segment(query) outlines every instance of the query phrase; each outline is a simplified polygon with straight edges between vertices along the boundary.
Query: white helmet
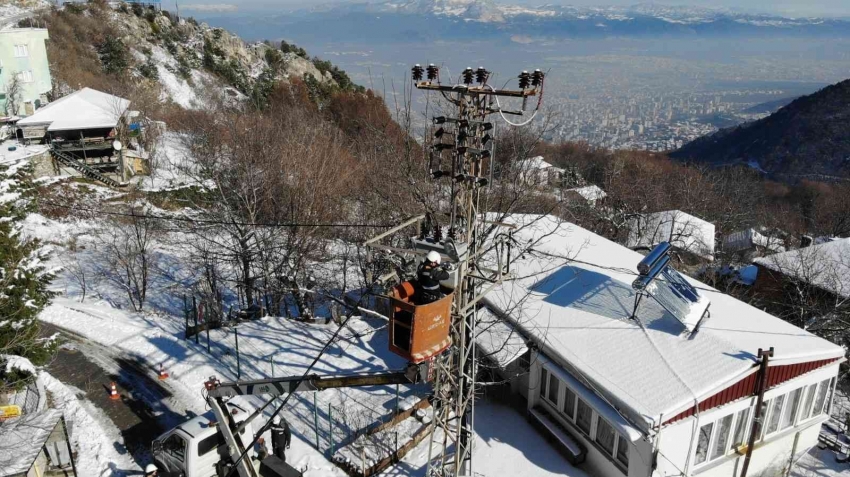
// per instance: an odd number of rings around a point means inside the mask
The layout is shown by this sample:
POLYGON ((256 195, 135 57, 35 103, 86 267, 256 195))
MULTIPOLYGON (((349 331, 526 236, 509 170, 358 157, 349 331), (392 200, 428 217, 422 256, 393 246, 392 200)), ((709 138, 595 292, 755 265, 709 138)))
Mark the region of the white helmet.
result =
POLYGON ((281 417, 279 415, 275 415, 273 419, 273 424, 277 426, 279 426, 281 421, 281 417))
POLYGON ((158 468, 153 464, 148 464, 145 468, 145 475, 148 475, 158 471, 158 468))
POLYGON ((430 262, 432 262, 436 264, 440 264, 441 262, 441 256, 438 252, 434 251, 431 251, 427 254, 426 259, 430 262))

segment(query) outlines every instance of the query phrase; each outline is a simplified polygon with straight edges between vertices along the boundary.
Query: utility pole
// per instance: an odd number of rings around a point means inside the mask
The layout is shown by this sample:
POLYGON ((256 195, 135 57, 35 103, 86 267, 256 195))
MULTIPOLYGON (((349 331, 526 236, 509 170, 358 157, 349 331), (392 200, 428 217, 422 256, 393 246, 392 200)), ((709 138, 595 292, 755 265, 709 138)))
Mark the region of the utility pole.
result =
MULTIPOLYGON (((474 334, 477 322, 476 305, 490 289, 482 292, 482 285, 489 284, 491 288, 501 283, 506 273, 506 264, 499 258, 496 267, 483 265, 481 256, 488 247, 484 221, 479 220, 481 193, 492 181, 495 125, 486 119, 494 113, 522 116, 524 111, 505 111, 499 104, 499 97, 521 99, 524 107, 528 97, 542 94, 544 74, 538 70, 531 74, 524 72, 519 75, 519 90, 496 89, 488 84, 491 73, 482 67, 475 70, 468 68, 462 72, 460 83, 441 84, 438 67, 432 64, 424 68, 417 64, 411 71, 415 88, 423 91, 438 92, 457 108, 455 117, 433 117, 435 143, 430 146, 429 172, 433 180, 447 179, 451 181, 451 201, 445 250, 457 261, 457 277, 450 332, 452 344, 448 352, 435 358, 434 426, 442 431, 442 442, 437 442, 436 432, 431 433, 427 477, 453 477, 473 475, 472 458, 474 405, 477 367, 474 334)), ((438 228, 433 239, 440 241, 438 228)))
POLYGON ((746 455, 744 461, 740 477, 746 477, 756 439, 761 432, 763 424, 762 410, 767 383, 769 358, 774 357, 774 349, 772 346, 767 352, 762 349, 758 349, 758 357, 761 359, 758 374, 756 391, 758 396, 751 431, 748 442, 746 455))

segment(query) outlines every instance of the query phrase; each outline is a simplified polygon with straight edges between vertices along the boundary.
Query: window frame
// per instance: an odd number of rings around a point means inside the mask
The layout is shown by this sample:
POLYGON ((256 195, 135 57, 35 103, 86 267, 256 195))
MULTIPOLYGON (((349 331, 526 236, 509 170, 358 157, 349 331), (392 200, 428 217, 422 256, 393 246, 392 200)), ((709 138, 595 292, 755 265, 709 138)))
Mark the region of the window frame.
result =
POLYGON ((794 427, 797 423, 797 416, 799 413, 799 409, 801 402, 802 394, 804 387, 795 389, 786 394, 787 398, 784 407, 785 407, 780 418, 779 429, 781 431, 794 427), (786 417, 790 417, 790 421, 786 422, 786 417), (792 399, 796 395, 796 402, 792 399))
POLYGON ((561 380, 553 373, 549 372, 546 392, 545 399, 557 409, 561 408, 560 407, 559 403, 560 401, 561 387, 561 380), (554 400, 551 395, 553 390, 553 384, 555 385, 554 394, 554 400))
POLYGON ((735 412, 724 416, 714 421, 716 425, 709 445, 709 450, 708 461, 713 461, 727 455, 729 451, 728 446, 730 436, 734 426, 735 412), (716 453, 718 450, 718 439, 723 436, 719 435, 723 431, 724 421, 728 421, 728 426, 725 430, 725 436, 723 440, 723 446, 719 449, 720 453, 716 453))
POLYGON ((596 417, 596 429, 593 440, 604 450, 608 453, 608 457, 615 458, 616 454, 616 449, 618 437, 618 434, 614 428, 610 423, 597 413, 595 413, 596 417), (611 437, 611 445, 610 452, 608 449, 599 439, 600 435, 599 431, 601 426, 607 426, 611 437))
POLYGON ((579 398, 577 394, 565 384, 564 388, 563 399, 563 403, 560 409, 563 415, 570 421, 575 421, 576 415, 577 402, 579 398), (567 413, 567 407, 569 400, 570 395, 572 396, 572 400, 571 413, 567 413))
POLYGON ((711 445, 715 427, 715 423, 713 420, 712 422, 706 423, 700 426, 697 435, 697 445, 695 450, 694 459, 695 465, 701 465, 710 462, 709 458, 711 449, 711 445), (702 436, 706 435, 702 430, 708 427, 707 437, 705 444, 704 452, 702 455, 702 460, 700 460, 700 451, 701 445, 700 441, 702 436))
POLYGON ((575 423, 577 428, 585 435, 589 438, 593 435, 593 420, 594 412, 593 408, 582 399, 577 396, 576 412, 575 423), (586 430, 583 428, 579 418, 582 404, 589 412, 589 416, 587 424, 588 428, 586 430))
POLYGON ((787 392, 786 394, 782 394, 775 397, 771 400, 770 413, 766 420, 765 432, 763 436, 768 436, 776 433, 780 431, 781 418, 787 402, 787 392), (773 422, 774 417, 776 417, 776 427, 772 430, 770 429, 773 422), (775 409, 779 403, 779 410, 775 409))
POLYGON ((627 470, 629 466, 629 461, 630 445, 628 439, 625 438, 625 436, 615 432, 617 435, 615 450, 614 460, 622 465, 627 470), (625 456, 625 463, 620 458, 621 455, 625 456), (625 448, 625 452, 621 453, 621 446, 625 448))
POLYGON ((802 407, 800 410, 800 414, 798 422, 803 422, 813 417, 812 413, 815 401, 819 383, 818 382, 806 385, 806 394, 804 398, 802 407))
POLYGON ((24 58, 29 57, 28 44, 24 43, 25 44, 14 44, 14 58, 24 58))
POLYGON ((752 416, 753 418, 752 406, 749 406, 734 413, 735 419, 731 435, 732 436, 730 448, 727 450, 734 450, 741 446, 746 445, 752 432, 752 416), (740 427, 740 438, 738 437, 739 431, 738 433, 740 427))

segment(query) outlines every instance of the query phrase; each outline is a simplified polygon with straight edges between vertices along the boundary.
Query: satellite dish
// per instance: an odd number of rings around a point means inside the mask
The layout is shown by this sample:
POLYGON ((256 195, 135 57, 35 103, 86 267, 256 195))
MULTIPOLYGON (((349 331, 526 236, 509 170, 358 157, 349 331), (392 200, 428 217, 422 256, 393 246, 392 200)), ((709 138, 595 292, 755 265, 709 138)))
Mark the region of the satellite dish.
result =
POLYGON ((115 140, 114 142, 113 140, 112 146, 114 150, 118 151, 122 150, 123 146, 122 144, 119 140, 115 140))

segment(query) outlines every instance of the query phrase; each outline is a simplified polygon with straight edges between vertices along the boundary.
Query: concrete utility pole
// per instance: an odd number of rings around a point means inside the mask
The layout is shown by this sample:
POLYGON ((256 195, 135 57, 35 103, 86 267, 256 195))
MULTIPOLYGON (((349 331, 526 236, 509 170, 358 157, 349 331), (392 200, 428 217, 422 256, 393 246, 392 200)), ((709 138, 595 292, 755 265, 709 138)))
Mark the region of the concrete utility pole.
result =
POLYGON ((746 455, 744 461, 740 477, 746 477, 756 439, 761 432, 763 424, 762 408, 764 400, 764 396, 767 386, 768 370, 769 358, 774 357, 774 348, 772 347, 767 351, 758 349, 758 356, 761 360, 756 384, 757 400, 752 427, 748 442, 746 455))
POLYGON ((486 119, 493 113, 523 115, 523 111, 504 111, 498 103, 498 97, 522 99, 524 107, 528 97, 542 92, 544 74, 538 70, 531 74, 524 72, 519 76, 519 90, 496 89, 489 85, 490 72, 482 67, 464 69, 459 84, 441 84, 438 67, 432 64, 424 68, 417 65, 411 70, 415 88, 439 93, 458 108, 455 117, 433 117, 435 143, 430 146, 430 173, 433 180, 446 179, 451 180, 451 200, 447 238, 451 240, 457 260, 457 277, 450 332, 452 343, 450 351, 435 358, 434 426, 442 431, 430 433, 428 477, 453 477, 473 475, 472 458, 474 404, 477 366, 474 333, 477 322, 476 305, 490 289, 482 291, 484 283, 494 287, 502 281, 507 269, 500 256, 496 268, 484 264, 481 256, 493 243, 486 243, 485 223, 480 218, 481 191, 492 182, 495 125, 486 119), (448 154, 444 165, 443 154, 448 154))

